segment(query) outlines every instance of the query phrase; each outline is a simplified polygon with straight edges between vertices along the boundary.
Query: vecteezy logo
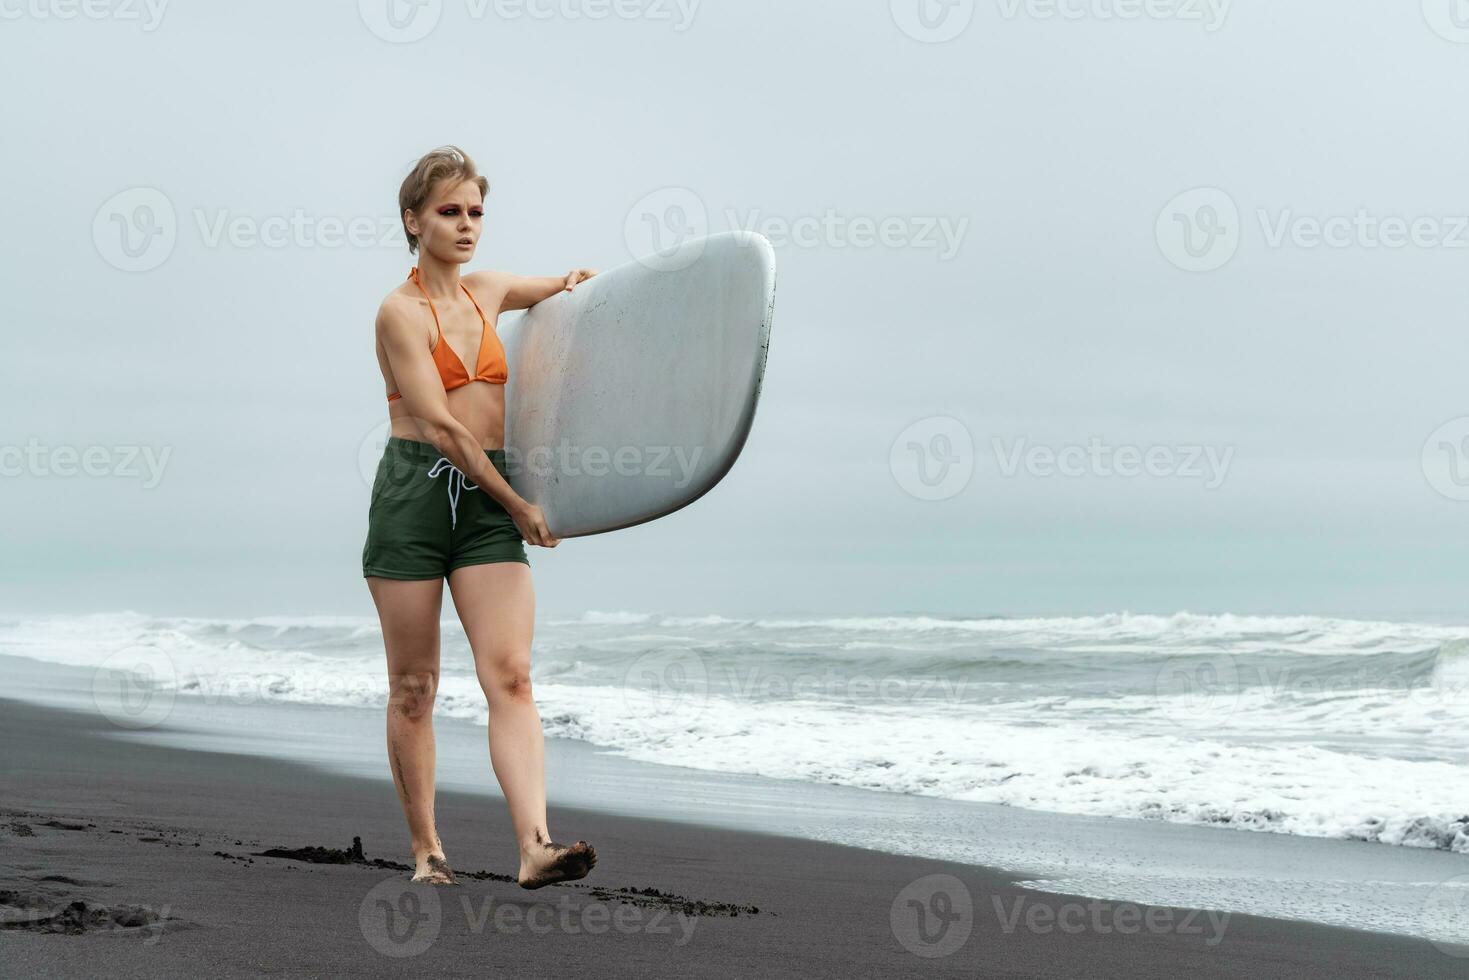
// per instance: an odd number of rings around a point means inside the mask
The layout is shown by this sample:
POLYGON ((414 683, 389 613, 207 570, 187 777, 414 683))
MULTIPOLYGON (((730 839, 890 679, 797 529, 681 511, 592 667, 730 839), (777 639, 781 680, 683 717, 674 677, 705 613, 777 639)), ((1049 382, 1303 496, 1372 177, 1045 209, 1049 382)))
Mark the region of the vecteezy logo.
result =
POLYGON ((1205 654, 1201 655, 1181 655, 1169 658, 1155 676, 1155 696, 1160 713, 1172 723, 1186 727, 1216 727, 1225 723, 1238 706, 1241 692, 1238 662, 1229 654, 1205 654))
POLYGON ((891 0, 891 10, 894 21, 903 32, 916 40, 926 43, 940 43, 954 39, 964 32, 972 21, 975 10, 975 0, 891 0))
POLYGON ((177 222, 174 208, 169 198, 160 191, 149 187, 135 187, 117 193, 102 204, 94 217, 93 241, 101 257, 116 269, 129 272, 141 272, 157 268, 171 255, 177 239, 177 222))
POLYGON ((918 420, 900 432, 890 447, 890 470, 901 489, 918 499, 934 501, 952 498, 966 488, 972 478, 975 462, 973 439, 965 424, 956 418, 938 416, 918 420))
POLYGON ((1469 415, 1451 420, 1438 428, 1424 444, 1421 457, 1422 470, 1430 486, 1441 495, 1455 501, 1469 501, 1469 415))
POLYGON ((130 646, 108 656, 94 672, 91 685, 94 704, 102 715, 115 725, 129 729, 143 729, 159 725, 171 712, 175 701, 177 686, 177 671, 171 658, 157 648, 130 646))
POLYGON ((687 188, 675 187, 656 190, 639 200, 629 211, 625 223, 625 239, 631 255, 644 265, 657 271, 674 271, 692 265, 702 254, 709 227, 707 209, 698 194, 687 188))
POLYGON ((1439 648, 1431 675, 1432 690, 1437 701, 1441 703, 1452 700, 1462 705, 1469 696, 1469 639, 1455 639, 1442 643, 1439 648))
POLYGON ((1241 241, 1241 227, 1238 209, 1230 195, 1219 189, 1206 187, 1187 191, 1173 198, 1158 216, 1155 230, 1156 238, 1163 255, 1178 268, 1192 272, 1205 272, 1217 270, 1229 262, 1237 252, 1241 241))
POLYGON ((409 43, 422 39, 435 29, 442 15, 442 0, 358 0, 359 12, 364 23, 371 32, 381 39, 393 43, 409 43))
POLYGON ((1422 931, 1440 952, 1455 958, 1469 958, 1469 875, 1460 875, 1442 882, 1431 891, 1423 904, 1420 923, 1422 931))
POLYGON ((368 432, 358 447, 357 462, 359 473, 364 483, 370 487, 374 487, 388 447, 392 429, 392 420, 388 419, 381 422, 368 432))
MULTIPOLYGON (((445 493, 444 481, 430 476, 431 463, 420 459, 410 446, 391 442, 393 420, 384 420, 370 430, 359 445, 357 456, 358 471, 363 481, 371 490, 370 505, 382 501, 402 501, 418 499, 429 493, 445 493)), ((427 421, 408 416, 398 417, 422 423, 427 421)))
POLYGON ((1469 43, 1469 0, 1422 0, 1424 17, 1432 30, 1443 38, 1456 43, 1469 43))
POLYGON ((967 942, 973 927, 973 903, 971 894, 963 882, 951 875, 937 873, 912 882, 899 892, 891 906, 890 922, 893 935, 904 948, 918 957, 929 959, 952 955, 967 942))
POLYGON ((690 650, 656 650, 641 655, 628 668, 624 677, 623 692, 624 707, 629 713, 679 728, 692 724, 704 712, 709 696, 709 673, 702 656, 690 650))
POLYGON ((395 877, 381 882, 369 891, 359 907, 359 924, 362 935, 375 950, 385 956, 401 958, 419 955, 428 950, 438 936, 442 920, 441 902, 434 886, 395 877))

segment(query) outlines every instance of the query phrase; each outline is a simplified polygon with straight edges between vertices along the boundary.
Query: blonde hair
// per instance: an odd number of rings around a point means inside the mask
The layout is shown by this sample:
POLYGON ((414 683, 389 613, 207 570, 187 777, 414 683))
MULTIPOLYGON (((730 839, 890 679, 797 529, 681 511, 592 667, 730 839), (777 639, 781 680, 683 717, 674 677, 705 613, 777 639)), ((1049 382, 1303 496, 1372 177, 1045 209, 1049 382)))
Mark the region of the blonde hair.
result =
POLYGON ((473 181, 479 187, 482 197, 488 195, 489 185, 487 179, 479 174, 472 159, 455 145, 445 145, 424 155, 414 166, 401 185, 399 193, 399 210, 411 254, 418 251, 418 238, 407 227, 406 212, 410 210, 419 213, 429 198, 435 184, 444 179, 466 180, 473 181))

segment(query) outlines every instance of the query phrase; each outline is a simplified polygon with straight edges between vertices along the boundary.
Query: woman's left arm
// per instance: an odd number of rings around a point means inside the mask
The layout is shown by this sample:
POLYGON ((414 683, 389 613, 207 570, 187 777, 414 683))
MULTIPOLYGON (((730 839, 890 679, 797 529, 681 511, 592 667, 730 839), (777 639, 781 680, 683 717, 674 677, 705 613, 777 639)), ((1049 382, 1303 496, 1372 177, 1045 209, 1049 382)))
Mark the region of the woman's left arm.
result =
POLYGON ((578 268, 561 277, 539 277, 521 276, 502 272, 497 274, 504 286, 504 299, 501 305, 501 312, 526 309, 562 291, 573 292, 576 285, 597 275, 596 270, 578 268))

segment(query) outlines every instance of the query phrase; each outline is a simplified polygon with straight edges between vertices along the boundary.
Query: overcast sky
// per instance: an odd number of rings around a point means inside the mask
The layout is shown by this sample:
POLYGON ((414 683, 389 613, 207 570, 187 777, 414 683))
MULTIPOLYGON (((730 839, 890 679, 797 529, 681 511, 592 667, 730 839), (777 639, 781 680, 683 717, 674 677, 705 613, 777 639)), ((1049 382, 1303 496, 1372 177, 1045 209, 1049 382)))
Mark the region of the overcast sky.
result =
POLYGON ((6 84, 1 364, 5 522, 0 611, 118 610, 209 615, 372 613, 359 568, 369 491, 358 453, 386 421, 371 329, 376 305, 413 264, 396 229, 395 190, 413 159, 440 143, 462 144, 493 183, 477 266, 539 275, 621 264, 682 211, 699 228, 755 227, 775 240, 780 284, 764 392, 744 454, 722 484, 688 509, 645 526, 530 551, 542 612, 627 609, 683 612, 985 615, 1179 610, 1463 618, 1469 575, 1469 303, 1469 134, 1464 103, 1469 41, 1448 0, 1393 4, 1089 0, 936 3, 833 0, 562 0, 204 4, 20 0, 0 5, 0 68, 6 84))

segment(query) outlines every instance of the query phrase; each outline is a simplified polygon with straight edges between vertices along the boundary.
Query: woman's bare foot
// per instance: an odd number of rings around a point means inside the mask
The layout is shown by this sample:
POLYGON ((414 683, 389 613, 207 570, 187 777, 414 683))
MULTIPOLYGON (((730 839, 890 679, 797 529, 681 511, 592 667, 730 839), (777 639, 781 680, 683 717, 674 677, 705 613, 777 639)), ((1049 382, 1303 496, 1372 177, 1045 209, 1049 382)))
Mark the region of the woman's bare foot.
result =
POLYGON ((585 877, 595 865, 597 859, 595 849, 585 841, 580 841, 568 846, 553 842, 538 830, 536 842, 522 848, 518 884, 524 889, 535 889, 559 882, 576 880, 585 877))
POLYGON ((451 868, 441 850, 437 853, 429 852, 417 856, 415 873, 411 881, 439 885, 454 885, 458 883, 451 868))

